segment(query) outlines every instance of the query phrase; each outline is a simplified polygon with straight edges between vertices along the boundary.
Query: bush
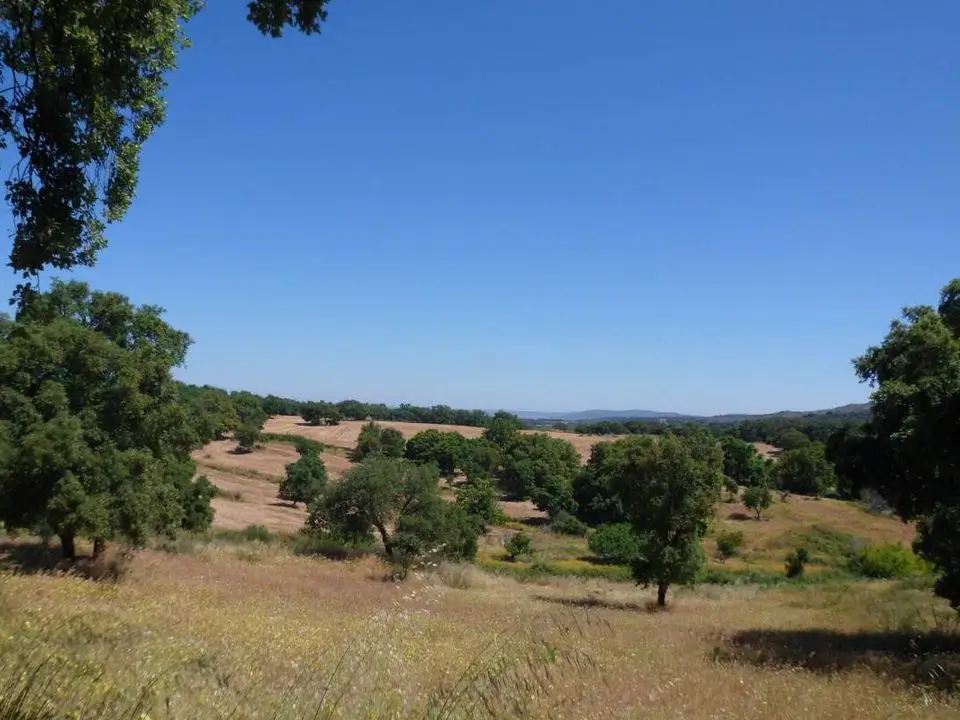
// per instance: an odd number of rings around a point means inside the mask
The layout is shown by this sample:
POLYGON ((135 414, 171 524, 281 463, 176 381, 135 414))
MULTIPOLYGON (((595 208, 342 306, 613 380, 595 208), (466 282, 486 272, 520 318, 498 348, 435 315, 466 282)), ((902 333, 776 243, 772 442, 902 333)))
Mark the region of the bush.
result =
POLYGON ((243 424, 235 431, 234 436, 238 443, 236 450, 239 453, 249 453, 253 451, 261 438, 261 429, 255 425, 249 424, 243 424))
POLYGON ((773 499, 770 491, 766 486, 760 485, 748 487, 744 493, 743 498, 744 506, 753 511, 756 515, 757 520, 762 520, 762 511, 767 509, 773 505, 773 499))
POLYGON ((806 548, 801 547, 795 550, 787 556, 786 563, 786 576, 791 579, 803 577, 805 570, 805 566, 810 559, 810 555, 806 548))
POLYGON ((718 555, 722 562, 731 557, 736 556, 744 541, 744 536, 742 532, 738 531, 723 531, 717 538, 716 542, 718 555))
POLYGON ((631 526, 627 522, 602 526, 590 538, 588 544, 591 552, 606 561, 621 564, 627 564, 636 559, 639 553, 639 541, 631 526))
POLYGON ((248 525, 242 532, 242 537, 248 541, 257 541, 265 543, 269 543, 272 538, 271 534, 267 528, 261 525, 248 525))
POLYGON ((915 555, 912 549, 899 543, 889 543, 880 545, 868 546, 861 551, 851 562, 851 569, 858 574, 865 577, 879 579, 901 578, 923 573, 926 569, 923 561, 915 555))
POLYGON ((521 557, 532 555, 532 539, 523 532, 513 535, 505 545, 508 560, 514 562, 521 557))
POLYGON ((550 526, 552 531, 556 533, 561 534, 579 537, 585 537, 590 529, 584 522, 562 510, 552 521, 550 526))

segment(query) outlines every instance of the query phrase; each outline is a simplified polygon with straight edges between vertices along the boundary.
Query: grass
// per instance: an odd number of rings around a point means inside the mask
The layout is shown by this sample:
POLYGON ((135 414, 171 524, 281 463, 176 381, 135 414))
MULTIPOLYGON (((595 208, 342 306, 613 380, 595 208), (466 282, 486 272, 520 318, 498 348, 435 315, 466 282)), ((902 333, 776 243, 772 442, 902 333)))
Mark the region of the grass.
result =
POLYGON ((250 468, 235 465, 231 465, 220 463, 205 459, 198 459, 197 464, 201 471, 205 468, 231 475, 274 483, 278 483, 283 479, 282 476, 250 468))
POLYGON ((550 576, 524 583, 467 566, 445 565, 430 574, 416 574, 404 585, 383 581, 385 568, 370 556, 342 563, 295 556, 271 534, 269 541, 221 538, 184 555, 145 551, 134 558, 120 582, 100 583, 65 574, 0 573, 0 720, 55 717, 150 718, 478 717, 603 718, 650 716, 697 718, 948 718, 960 713, 960 695, 950 694, 959 648, 955 614, 937 601, 920 581, 781 586, 768 589, 714 586, 671 590, 669 612, 646 612, 652 594, 628 584, 550 576), (261 555, 257 563, 243 556, 254 549, 261 555))

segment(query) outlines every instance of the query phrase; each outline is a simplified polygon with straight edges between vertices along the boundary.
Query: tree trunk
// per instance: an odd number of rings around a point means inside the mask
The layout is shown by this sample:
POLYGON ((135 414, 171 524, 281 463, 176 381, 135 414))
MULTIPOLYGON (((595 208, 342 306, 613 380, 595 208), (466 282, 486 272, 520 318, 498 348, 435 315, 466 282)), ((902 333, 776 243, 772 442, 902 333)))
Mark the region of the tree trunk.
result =
POLYGON ((71 533, 63 533, 58 535, 61 543, 62 553, 62 557, 67 560, 74 560, 76 557, 75 536, 71 533))
POLYGON ((668 588, 668 584, 664 582, 660 582, 658 585, 657 602, 657 606, 661 608, 666 607, 666 596, 668 588))
POLYGON ((382 540, 386 553, 389 557, 393 557, 393 546, 392 541, 385 527, 380 524, 376 524, 377 529, 381 535, 382 540))
POLYGON ((93 550, 93 554, 92 556, 94 560, 99 559, 103 554, 106 548, 106 542, 103 538, 98 538, 94 540, 93 550))

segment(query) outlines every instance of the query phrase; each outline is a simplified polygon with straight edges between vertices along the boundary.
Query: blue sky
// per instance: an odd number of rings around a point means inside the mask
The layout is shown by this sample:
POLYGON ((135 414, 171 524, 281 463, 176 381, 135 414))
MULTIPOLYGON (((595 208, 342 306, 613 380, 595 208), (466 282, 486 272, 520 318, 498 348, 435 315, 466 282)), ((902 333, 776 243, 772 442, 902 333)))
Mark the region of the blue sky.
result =
POLYGON ((959 4, 950 1, 672 2, 529 0, 489 2, 334 0, 323 36, 264 39, 246 24, 241 3, 212 2, 189 27, 194 44, 170 79, 168 121, 145 149, 138 198, 94 270, 78 274, 96 286, 167 307, 169 320, 196 338, 182 379, 298 397, 533 409, 638 408, 701 413, 820 408, 864 399, 869 391, 853 375, 850 359, 881 338, 901 305, 935 301, 940 287, 960 272, 960 99, 959 4))

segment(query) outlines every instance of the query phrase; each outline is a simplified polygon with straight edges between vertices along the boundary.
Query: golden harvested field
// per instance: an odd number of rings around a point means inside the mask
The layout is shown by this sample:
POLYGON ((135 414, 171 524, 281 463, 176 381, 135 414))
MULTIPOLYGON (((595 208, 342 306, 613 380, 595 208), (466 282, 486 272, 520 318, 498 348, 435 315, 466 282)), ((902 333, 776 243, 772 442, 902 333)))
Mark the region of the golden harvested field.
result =
MULTIPOLYGON (((36 703, 49 700, 62 712, 86 706, 85 718, 397 718, 450 717, 775 719, 864 720, 875 718, 956 718, 960 712, 957 696, 942 696, 917 682, 948 661, 939 655, 917 660, 911 655, 938 639, 929 632, 950 615, 928 592, 882 582, 769 590, 708 587, 677 593, 668 613, 647 612, 650 593, 630 585, 560 579, 528 584, 453 565, 399 585, 381 580, 384 569, 369 559, 347 563, 299 557, 260 543, 228 545, 213 543, 175 555, 148 551, 135 556, 119 583, 94 582, 71 576, 18 574, 0 568, 0 695, 11 697, 23 683, 31 685, 36 703)), ((14 562, 24 548, 7 543, 0 562, 14 562)))
MULTIPOLYGON (((269 419, 264 426, 264 431, 270 433, 302 435, 326 444, 346 448, 355 448, 360 430, 365 423, 361 421, 345 421, 335 426, 308 426, 299 416, 277 416, 269 419)), ((480 437, 485 429, 478 427, 384 421, 377 421, 380 425, 397 429, 407 438, 425 430, 432 429, 457 432, 468 438, 480 437)), ((526 430, 527 433, 541 432, 571 442, 584 460, 589 457, 592 446, 598 442, 613 441, 626 436, 620 435, 582 435, 571 432, 526 430)), ((759 452, 766 456, 777 452, 775 447, 761 443, 756 443, 759 452)))

